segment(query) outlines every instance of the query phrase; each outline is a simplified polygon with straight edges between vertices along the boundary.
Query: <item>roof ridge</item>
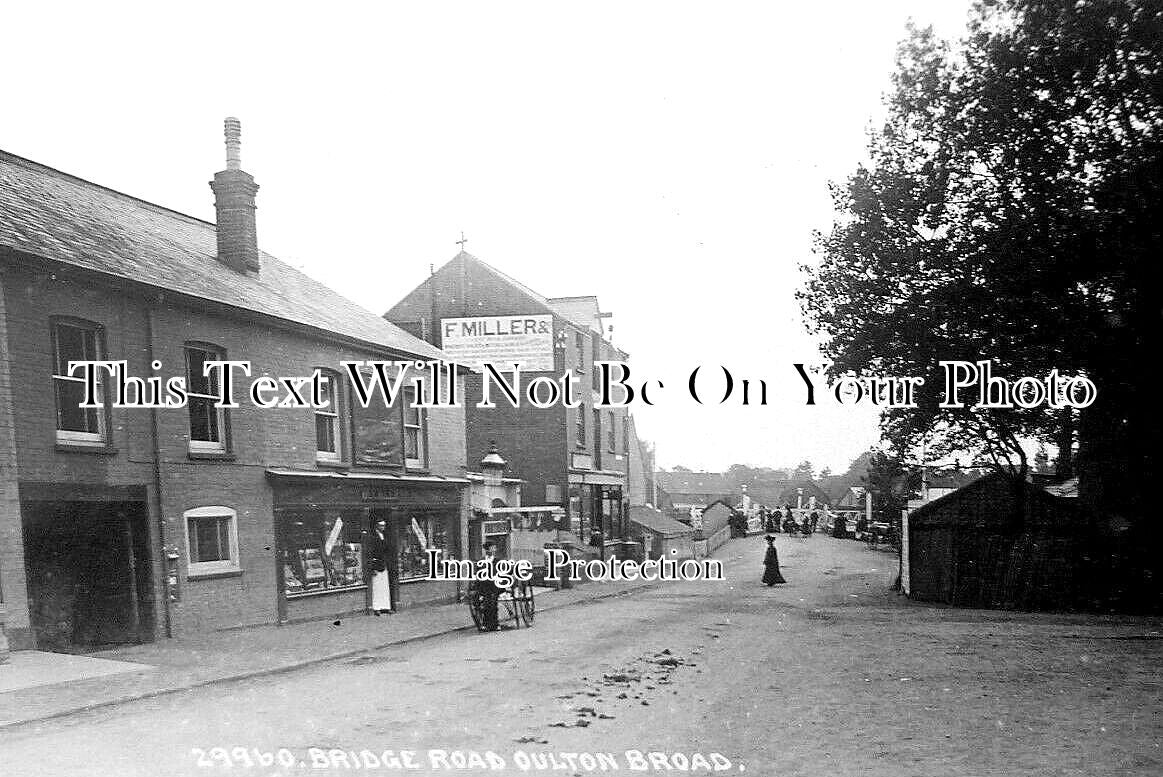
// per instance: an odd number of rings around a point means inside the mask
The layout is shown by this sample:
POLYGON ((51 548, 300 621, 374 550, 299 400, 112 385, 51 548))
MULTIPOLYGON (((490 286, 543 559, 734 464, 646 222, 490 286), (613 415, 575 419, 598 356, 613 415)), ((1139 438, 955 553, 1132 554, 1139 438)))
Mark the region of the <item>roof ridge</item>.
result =
POLYGON ((539 293, 485 261, 476 256, 462 250, 454 259, 459 258, 463 256, 477 263, 486 269, 492 272, 507 282, 512 284, 522 291, 532 296, 535 300, 548 307, 549 298, 539 293))
POLYGON ((32 167, 75 182, 104 191, 133 202, 145 205, 163 212, 176 215, 202 225, 217 228, 215 223, 191 215, 95 182, 5 150, 0 147, 0 157, 5 157, 19 164, 32 167))
POLYGON ((342 337, 376 349, 421 356, 440 357, 439 350, 317 279, 309 270, 262 251, 263 265, 258 273, 235 273, 218 267, 216 256, 216 225, 0 149, 0 174, 10 185, 0 187, 0 245, 109 278, 127 279, 144 287, 171 292, 308 329, 326 335, 342 337), (78 234, 89 235, 83 250, 76 250, 78 234))

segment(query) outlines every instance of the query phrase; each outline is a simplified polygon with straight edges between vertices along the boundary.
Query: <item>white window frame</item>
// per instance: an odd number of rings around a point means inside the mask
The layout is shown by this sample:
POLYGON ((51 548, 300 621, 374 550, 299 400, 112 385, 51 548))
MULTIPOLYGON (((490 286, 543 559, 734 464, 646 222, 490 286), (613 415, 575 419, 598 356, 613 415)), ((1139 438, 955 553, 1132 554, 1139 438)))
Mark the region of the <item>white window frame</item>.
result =
POLYGON ((342 385, 335 374, 329 371, 320 371, 322 378, 330 384, 330 408, 315 408, 313 418, 315 422, 316 450, 316 461, 326 463, 341 463, 344 459, 343 413, 344 403, 340 394, 342 385), (318 420, 321 416, 328 418, 333 428, 334 451, 326 451, 318 448, 318 420))
POLYGON ((237 511, 224 506, 206 506, 188 510, 183 513, 183 541, 186 550, 187 576, 193 578, 241 571, 238 546, 237 511), (189 538, 190 520, 203 518, 228 519, 229 549, 230 559, 213 561, 197 562, 193 561, 189 538))
POLYGON ((414 387, 408 386, 404 388, 402 410, 403 414, 402 427, 404 439, 402 440, 405 466, 422 469, 427 467, 427 450, 425 430, 425 409, 409 407, 413 402, 417 401, 414 387), (417 442, 416 449, 417 457, 408 457, 408 438, 411 430, 415 430, 417 442), (410 423, 409 413, 415 412, 417 424, 410 423))
MULTIPOLYGON (((189 431, 188 448, 190 453, 224 454, 228 452, 227 441, 227 429, 226 408, 214 408, 215 412, 219 438, 218 442, 193 439, 193 429, 191 424, 189 431)), ((217 395, 198 394, 189 389, 190 378, 195 377, 192 373, 190 367, 190 351, 195 350, 215 356, 217 361, 226 359, 224 350, 208 343, 186 343, 183 348, 183 353, 186 369, 188 402, 190 398, 207 399, 217 401, 217 395)), ((188 410, 187 412, 187 423, 189 423, 188 410)))
POLYGON ((57 418, 54 422, 56 441, 65 445, 105 446, 108 440, 107 409, 104 405, 104 379, 102 370, 95 370, 96 386, 96 400, 100 406, 94 410, 97 420, 97 432, 84 432, 72 430, 63 430, 59 428, 59 399, 56 392, 57 381, 84 384, 84 378, 76 375, 57 374, 59 358, 59 344, 58 329, 63 326, 91 333, 94 339, 94 351, 92 358, 97 361, 103 358, 103 329, 99 324, 69 319, 64 320, 58 319, 52 321, 53 371, 52 375, 53 387, 54 410, 57 418))

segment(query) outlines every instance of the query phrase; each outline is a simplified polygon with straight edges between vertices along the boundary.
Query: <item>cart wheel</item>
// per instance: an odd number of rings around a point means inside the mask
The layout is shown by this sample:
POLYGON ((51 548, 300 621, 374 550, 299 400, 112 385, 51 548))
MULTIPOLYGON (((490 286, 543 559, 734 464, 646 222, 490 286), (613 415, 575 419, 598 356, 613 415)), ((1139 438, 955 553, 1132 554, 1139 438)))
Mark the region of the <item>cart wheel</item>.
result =
POLYGON ((531 627, 535 616, 535 603, 533 589, 529 583, 525 582, 521 582, 518 589, 517 608, 520 617, 527 627, 531 627))
POLYGON ((483 611, 481 601, 481 595, 474 590, 469 592, 467 601, 473 623, 479 631, 483 632, 486 630, 484 624, 483 611))

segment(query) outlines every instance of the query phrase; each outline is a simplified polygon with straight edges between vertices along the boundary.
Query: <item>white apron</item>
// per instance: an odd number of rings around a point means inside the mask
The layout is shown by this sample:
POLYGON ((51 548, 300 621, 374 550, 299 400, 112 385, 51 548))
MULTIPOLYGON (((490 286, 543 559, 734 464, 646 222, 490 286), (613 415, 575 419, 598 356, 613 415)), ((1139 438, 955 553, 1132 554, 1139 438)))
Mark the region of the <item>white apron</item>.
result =
POLYGON ((391 610, 391 599, 389 581, 389 573, 385 571, 373 573, 371 582, 372 604, 372 610, 391 610))

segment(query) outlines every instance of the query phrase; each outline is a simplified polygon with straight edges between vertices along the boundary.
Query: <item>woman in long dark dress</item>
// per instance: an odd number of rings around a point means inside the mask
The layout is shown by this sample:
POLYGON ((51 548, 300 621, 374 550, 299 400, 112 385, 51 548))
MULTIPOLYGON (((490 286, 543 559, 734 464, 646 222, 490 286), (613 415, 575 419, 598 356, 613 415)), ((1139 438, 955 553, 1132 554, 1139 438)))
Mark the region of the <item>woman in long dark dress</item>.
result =
POLYGON ((764 561, 765 571, 762 582, 770 587, 776 584, 786 583, 780 571, 777 551, 774 544, 774 537, 768 535, 766 538, 768 545, 766 552, 764 561))
POLYGON ((375 615, 379 616, 383 613, 392 611, 388 565, 389 546, 386 536, 386 520, 380 518, 376 520, 374 529, 369 538, 368 556, 372 599, 372 609, 375 615))

